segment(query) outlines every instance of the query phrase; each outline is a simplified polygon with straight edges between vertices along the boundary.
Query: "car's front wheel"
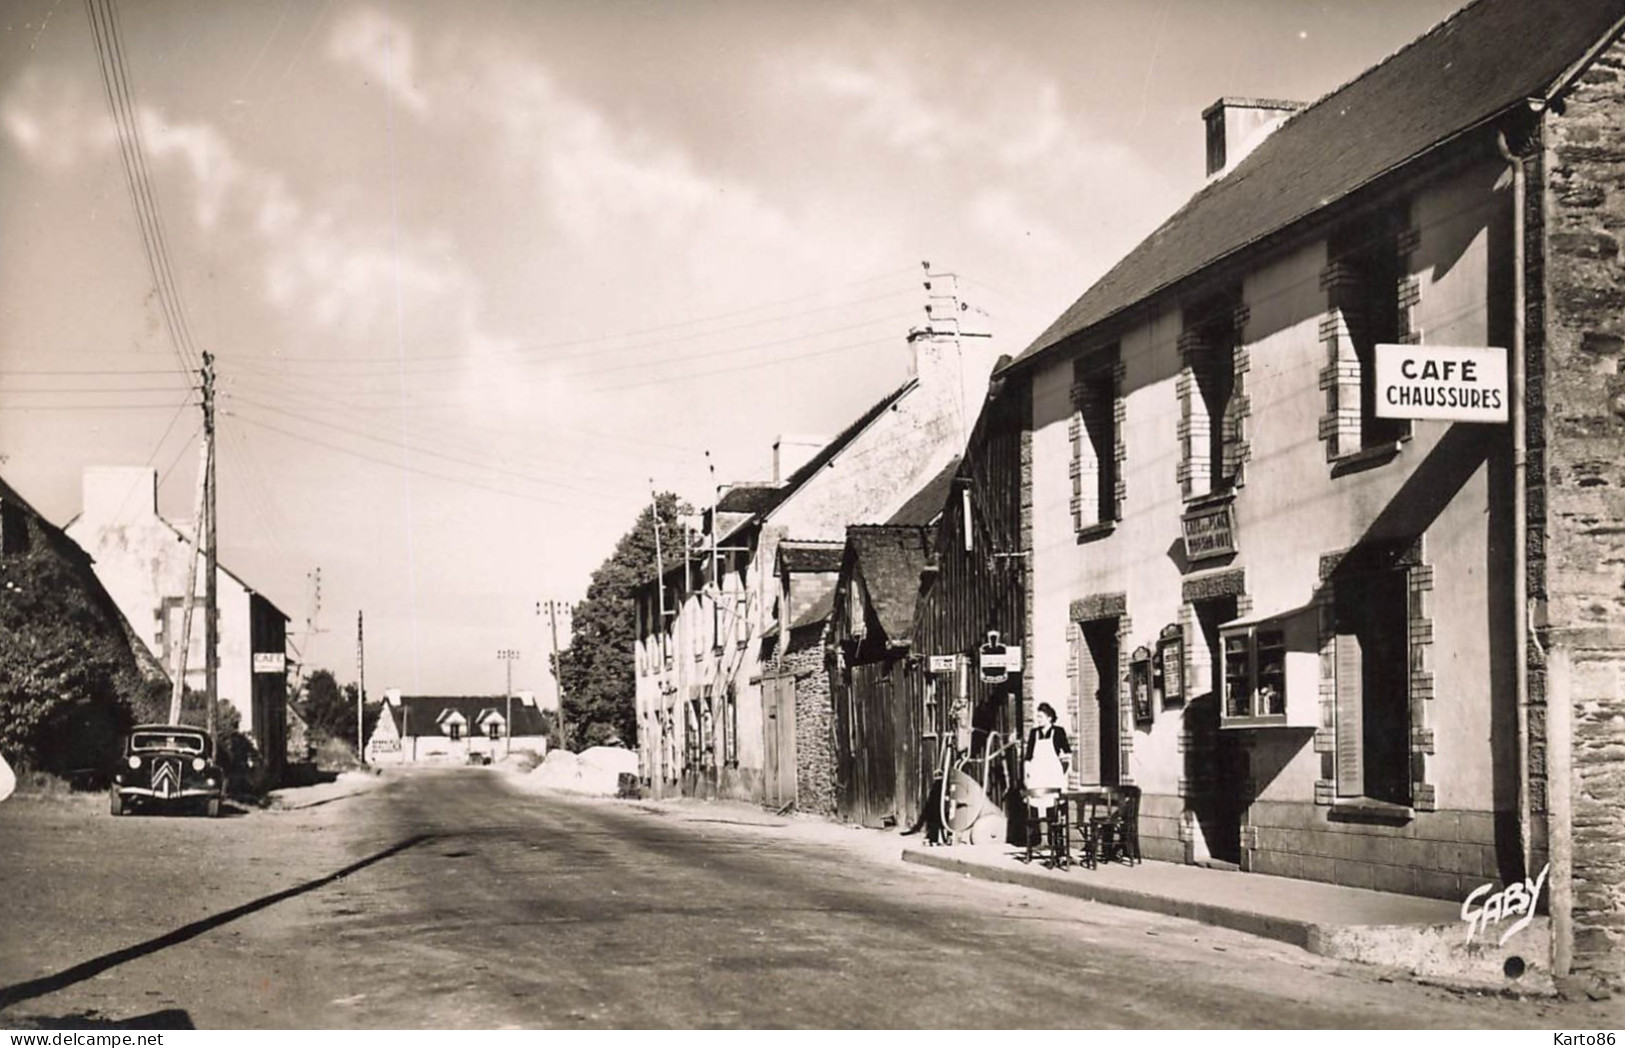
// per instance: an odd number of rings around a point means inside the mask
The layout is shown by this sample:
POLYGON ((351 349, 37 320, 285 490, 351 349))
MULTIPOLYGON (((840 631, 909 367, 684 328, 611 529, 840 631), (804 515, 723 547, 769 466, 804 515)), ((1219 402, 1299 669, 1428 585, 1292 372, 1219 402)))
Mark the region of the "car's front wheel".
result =
POLYGON ((121 793, 116 788, 110 791, 110 814, 113 816, 122 816, 126 812, 125 801, 121 793))

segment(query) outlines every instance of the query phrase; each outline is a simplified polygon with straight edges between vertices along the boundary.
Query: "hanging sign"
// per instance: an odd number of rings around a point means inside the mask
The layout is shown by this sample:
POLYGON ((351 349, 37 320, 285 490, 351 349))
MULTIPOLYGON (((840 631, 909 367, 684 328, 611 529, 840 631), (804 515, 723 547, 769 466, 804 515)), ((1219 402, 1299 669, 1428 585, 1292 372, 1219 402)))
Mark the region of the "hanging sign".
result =
POLYGON ((928 671, 933 674, 942 673, 951 673, 955 670, 956 659, 955 655, 929 655, 928 660, 928 671))
POLYGON ((1494 348, 1377 344, 1374 415, 1381 418, 1406 419, 1432 419, 1473 422, 1507 422, 1508 414, 1507 350, 1494 348))
POLYGON ((981 680, 986 683, 1000 683, 1005 681, 1010 673, 1020 673, 1022 669, 1022 648, 1018 645, 1006 645, 1001 643, 997 631, 989 631, 987 642, 979 649, 979 664, 981 680))
POLYGON ((280 674, 285 672, 285 654, 278 652, 255 652, 253 656, 253 672, 257 674, 280 674))

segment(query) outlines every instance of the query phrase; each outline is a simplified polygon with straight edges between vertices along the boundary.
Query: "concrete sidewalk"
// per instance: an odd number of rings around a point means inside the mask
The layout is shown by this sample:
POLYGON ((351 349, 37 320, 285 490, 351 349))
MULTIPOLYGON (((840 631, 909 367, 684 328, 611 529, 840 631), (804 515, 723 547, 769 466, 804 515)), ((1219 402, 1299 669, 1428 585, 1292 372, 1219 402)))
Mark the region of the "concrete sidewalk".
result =
POLYGON ((1550 920, 1538 917, 1501 946, 1497 939, 1511 924, 1480 931, 1469 944, 1459 902, 1344 887, 1327 883, 1160 862, 1054 870, 1021 862, 1022 849, 1007 845, 929 847, 894 830, 867 829, 808 814, 779 815, 747 803, 687 798, 605 802, 630 805, 650 814, 691 823, 729 824, 858 853, 874 861, 907 863, 960 875, 1070 896, 1103 904, 1188 919, 1294 945, 1318 955, 1404 971, 1421 980, 1455 988, 1543 996, 1556 993, 1550 974, 1550 920))
POLYGON ((1499 946, 1498 937, 1511 924, 1481 932, 1469 943, 1460 903, 1310 881, 1152 861, 1054 870, 1021 861, 1022 850, 1008 846, 904 847, 902 861, 987 880, 1008 883, 1111 905, 1186 918, 1292 944, 1319 955, 1402 969, 1419 977, 1449 985, 1528 994, 1555 993, 1549 969, 1550 920, 1541 916, 1499 946))

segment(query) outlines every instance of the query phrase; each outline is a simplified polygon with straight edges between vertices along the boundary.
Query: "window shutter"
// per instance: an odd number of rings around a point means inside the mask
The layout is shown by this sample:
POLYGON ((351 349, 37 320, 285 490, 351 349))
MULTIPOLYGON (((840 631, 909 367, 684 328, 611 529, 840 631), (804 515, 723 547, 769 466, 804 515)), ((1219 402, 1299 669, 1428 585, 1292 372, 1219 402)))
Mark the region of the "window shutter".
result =
POLYGON ((1364 729, 1363 706, 1362 651, 1358 636, 1340 632, 1335 638, 1337 791, 1340 796, 1361 796, 1365 793, 1363 739, 1364 729))
POLYGON ((1100 740, 1099 709, 1096 697, 1100 682, 1098 671, 1080 627, 1073 625, 1070 630, 1071 653, 1077 668, 1074 679, 1075 738, 1073 742, 1073 767, 1077 770, 1080 783, 1100 783, 1100 740))

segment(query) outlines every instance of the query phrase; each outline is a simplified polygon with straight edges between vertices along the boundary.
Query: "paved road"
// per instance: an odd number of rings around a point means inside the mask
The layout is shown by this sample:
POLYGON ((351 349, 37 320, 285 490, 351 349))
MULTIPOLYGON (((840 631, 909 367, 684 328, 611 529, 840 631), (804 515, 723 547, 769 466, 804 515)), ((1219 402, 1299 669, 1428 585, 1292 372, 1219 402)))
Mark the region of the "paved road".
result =
POLYGON ((151 1022, 217 1027, 869 1027, 1540 1026, 1601 1021, 1601 1006, 1455 996, 1228 931, 956 877, 895 862, 896 839, 771 820, 725 807, 640 805, 517 793, 502 772, 470 769, 396 776, 382 790, 297 811, 247 814, 233 819, 112 818, 81 803, 25 801, 0 808, 7 859, 0 876, 0 1026, 151 1022))

